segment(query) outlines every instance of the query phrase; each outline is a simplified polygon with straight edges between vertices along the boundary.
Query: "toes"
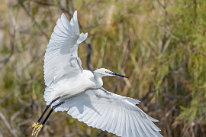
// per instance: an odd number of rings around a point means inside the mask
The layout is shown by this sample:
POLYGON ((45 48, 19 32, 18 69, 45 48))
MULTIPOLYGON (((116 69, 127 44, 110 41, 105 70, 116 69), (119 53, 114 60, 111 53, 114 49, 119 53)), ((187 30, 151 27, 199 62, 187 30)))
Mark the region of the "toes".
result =
POLYGON ((39 124, 40 123, 35 123, 32 125, 33 131, 32 132, 32 136, 36 135, 35 134, 35 132, 39 124))
POLYGON ((43 126, 42 124, 38 124, 38 123, 32 127, 34 128, 32 132, 32 136, 33 136, 37 137, 43 126))

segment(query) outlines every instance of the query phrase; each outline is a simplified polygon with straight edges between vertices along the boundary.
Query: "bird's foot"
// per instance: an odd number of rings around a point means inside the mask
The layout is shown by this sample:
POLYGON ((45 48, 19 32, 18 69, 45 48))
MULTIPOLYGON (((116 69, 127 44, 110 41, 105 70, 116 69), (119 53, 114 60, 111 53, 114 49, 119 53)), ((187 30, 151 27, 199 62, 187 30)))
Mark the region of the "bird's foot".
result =
POLYGON ((37 122, 38 123, 34 123, 32 126, 33 130, 32 132, 32 136, 33 136, 37 137, 43 126, 44 125, 40 124, 37 122))

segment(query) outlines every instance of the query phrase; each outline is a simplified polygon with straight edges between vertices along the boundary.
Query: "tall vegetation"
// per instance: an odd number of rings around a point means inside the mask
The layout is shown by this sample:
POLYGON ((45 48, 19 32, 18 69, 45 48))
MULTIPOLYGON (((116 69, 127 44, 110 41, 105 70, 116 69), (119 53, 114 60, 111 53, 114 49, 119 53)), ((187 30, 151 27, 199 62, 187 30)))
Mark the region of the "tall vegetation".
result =
MULTIPOLYGON (((45 107, 45 103, 43 97, 44 88, 43 73, 43 58, 48 41, 57 19, 63 11, 70 19, 72 14, 77 8, 81 31, 89 33, 88 40, 79 47, 79 55, 83 63, 83 67, 92 70, 96 68, 103 67, 107 68, 113 71, 128 75, 130 79, 104 78, 104 87, 112 92, 138 99, 142 101, 139 106, 146 112, 160 121, 156 124, 162 129, 162 134, 167 137, 174 137, 187 136, 195 137, 199 136, 204 137, 206 133, 206 39, 206 1, 202 0, 156 0, 152 1, 136 0, 60 0, 13 0, 9 1, 3 0, 0 5, 0 99, 0 136, 13 136, 17 137, 30 136, 32 123, 37 120, 45 107)), ((90 137, 101 136, 114 136, 114 135, 91 128, 84 124, 72 118, 65 113, 56 113, 52 115, 40 136, 86 136, 90 137)))

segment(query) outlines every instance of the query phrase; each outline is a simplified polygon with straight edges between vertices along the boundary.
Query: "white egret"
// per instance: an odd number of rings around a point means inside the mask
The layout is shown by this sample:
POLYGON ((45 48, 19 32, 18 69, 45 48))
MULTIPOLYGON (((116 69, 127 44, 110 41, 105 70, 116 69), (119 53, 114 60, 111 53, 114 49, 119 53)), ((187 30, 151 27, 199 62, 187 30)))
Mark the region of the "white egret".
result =
POLYGON ((80 35, 77 16, 77 12, 75 10, 73 17, 70 22, 69 22, 64 14, 58 19, 45 53, 44 64, 44 79, 46 87, 45 89, 44 96, 47 106, 46 108, 37 122, 33 124, 33 130, 32 135, 36 137, 52 112, 53 111, 65 111, 74 118, 85 123, 89 126, 113 133, 118 136, 127 137, 161 137, 160 130, 153 122, 159 121, 149 116, 136 106, 140 101, 128 97, 124 97, 110 92, 106 90, 102 87, 103 85, 102 77, 109 76, 113 76, 128 77, 103 68, 97 69, 95 71, 83 70, 81 66, 81 61, 79 58, 77 53, 78 49, 78 45, 86 39, 88 35, 87 33, 81 33, 80 35), (44 120, 42 120, 43 116, 51 106, 51 109, 44 120))

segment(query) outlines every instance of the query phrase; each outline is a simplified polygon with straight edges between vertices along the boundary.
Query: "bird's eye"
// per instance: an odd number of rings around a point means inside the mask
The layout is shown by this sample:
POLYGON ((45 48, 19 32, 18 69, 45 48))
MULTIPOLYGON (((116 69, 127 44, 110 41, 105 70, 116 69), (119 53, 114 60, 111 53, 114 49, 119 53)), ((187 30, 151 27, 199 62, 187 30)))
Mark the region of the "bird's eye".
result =
POLYGON ((105 71, 105 73, 111 73, 109 71, 105 71))

